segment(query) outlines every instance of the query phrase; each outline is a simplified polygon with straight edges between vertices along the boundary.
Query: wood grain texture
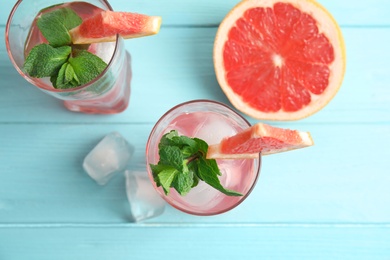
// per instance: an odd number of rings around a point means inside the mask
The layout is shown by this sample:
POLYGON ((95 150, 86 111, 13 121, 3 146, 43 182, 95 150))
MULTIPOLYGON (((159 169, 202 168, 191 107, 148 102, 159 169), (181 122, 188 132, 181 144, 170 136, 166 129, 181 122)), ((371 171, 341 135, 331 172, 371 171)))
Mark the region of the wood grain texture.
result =
MULTIPOLYGON (((120 11, 137 12, 152 15, 160 15, 163 19, 163 26, 207 26, 219 24, 225 16, 239 1, 235 0, 214 1, 204 0, 191 1, 173 0, 166 1, 122 0, 111 0, 110 2, 114 10, 120 11)), ((348 0, 343 1, 319 0, 318 2, 330 11, 337 21, 344 26, 363 26, 367 25, 374 26, 390 26, 390 18, 388 14, 388 0, 373 0, 369 2, 348 0)), ((0 25, 5 25, 10 12, 16 0, 10 1, 3 0, 0 12, 0 25)))
MULTIPOLYGON (((390 79, 388 75, 390 55, 387 45, 390 40, 390 5, 387 0, 361 1, 318 1, 327 8, 341 25, 347 48, 347 69, 343 86, 327 107, 311 117, 295 122, 271 122, 276 126, 293 128, 311 132, 316 146, 293 152, 263 157, 261 173, 257 186, 245 202, 231 212, 211 217, 200 217, 184 214, 168 206, 162 216, 139 223, 131 223, 125 189, 124 176, 120 174, 105 186, 100 186, 87 176, 81 165, 86 154, 108 133, 118 130, 135 148, 134 156, 127 169, 145 169, 144 149, 149 133, 157 119, 174 105, 192 99, 213 99, 230 105, 215 79, 212 57, 213 43, 218 24, 237 1, 233 0, 195 1, 169 0, 164 1, 124 0, 110 0, 114 9, 163 16, 163 26, 157 36, 126 41, 126 47, 132 56, 132 94, 129 108, 121 114, 108 116, 79 114, 67 111, 60 102, 36 89, 19 76, 7 57, 4 40, 0 42, 0 260, 21 259, 194 259, 390 259, 390 173, 388 164, 390 140, 390 79)), ((0 35, 4 35, 6 19, 15 1, 2 1, 0 11, 0 35)), ((258 121, 247 117, 253 123, 258 121)))
POLYGON ((266 227, 246 226, 230 227, 232 226, 162 227, 144 225, 136 227, 131 226, 105 227, 94 226, 88 227, 44 227, 40 228, 30 227, 19 227, 2 230, 3 239, 0 235, 0 259, 32 259, 31 255, 40 260, 53 259, 96 259, 129 259, 144 260, 165 258, 174 259, 228 259, 329 259, 388 259, 390 248, 388 244, 390 237, 389 227, 375 226, 371 227, 303 226, 272 226, 266 227))
MULTIPOLYGON (((179 213, 175 209, 168 208, 166 214, 152 221, 161 223, 194 222, 256 223, 260 222, 349 223, 390 223, 390 196, 386 196, 390 182, 390 176, 387 169, 388 162, 386 153, 377 149, 386 140, 390 140, 390 125, 370 125, 358 124, 346 125, 288 124, 292 128, 302 127, 310 131, 316 143, 314 147, 287 153, 263 157, 261 173, 257 186, 249 198, 236 209, 220 216, 201 218, 179 213), (367 133, 381 138, 363 138, 367 133), (371 154, 362 153, 362 147, 371 154)), ((152 124, 122 124, 96 125, 77 124, 19 125, 2 125, 0 132, 0 156, 3 162, 0 166, 2 176, 0 184, 0 223, 40 223, 44 222, 75 223, 120 223, 129 221, 123 176, 118 177, 109 185, 103 187, 99 186, 86 175, 81 166, 85 156, 100 140, 103 136, 111 131, 119 131, 135 148, 135 155, 127 168, 145 169, 144 149, 152 124)))
MULTIPOLYGON (((66 123, 67 122, 114 122, 119 123, 143 122, 153 123, 166 111, 174 105, 193 99, 214 99, 230 105, 216 81, 212 58, 213 42, 217 28, 163 28, 158 35, 151 37, 126 41, 126 46, 132 56, 132 68, 133 74, 131 99, 129 108, 122 114, 111 116, 93 116, 67 112, 61 102, 39 91, 22 78, 18 74, 9 61, 5 49, 4 43, 0 42, 0 67, 3 74, 10 76, 1 78, 2 88, 6 95, 0 95, 0 122, 48 122, 53 121, 66 123), (11 107, 15 113, 8 113, 11 107), (43 113, 48 116, 42 118, 43 113)), ((344 33, 347 49, 347 69, 343 85, 334 99, 321 112, 299 122, 340 123, 381 122, 390 123, 390 93, 387 60, 390 60, 390 52, 385 51, 390 40, 390 29, 384 28, 345 28, 344 33), (376 46, 368 49, 367 46, 376 46)))

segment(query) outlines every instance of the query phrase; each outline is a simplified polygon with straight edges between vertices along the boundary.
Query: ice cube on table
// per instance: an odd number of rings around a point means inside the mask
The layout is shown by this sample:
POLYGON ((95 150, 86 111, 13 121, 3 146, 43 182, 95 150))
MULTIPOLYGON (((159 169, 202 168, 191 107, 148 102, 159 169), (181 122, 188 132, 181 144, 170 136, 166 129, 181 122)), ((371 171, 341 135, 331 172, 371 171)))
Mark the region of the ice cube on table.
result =
POLYGON ((149 178, 145 169, 144 171, 127 170, 125 171, 126 181, 126 191, 128 199, 130 206, 131 214, 134 222, 138 222, 155 217, 159 216, 164 212, 166 203, 157 192, 154 188, 149 178))
POLYGON ((83 167, 90 177, 94 179, 99 185, 104 185, 117 173, 124 171, 130 160, 134 151, 134 147, 127 142, 118 132, 112 132, 105 136, 90 152, 85 158, 83 163, 83 167))

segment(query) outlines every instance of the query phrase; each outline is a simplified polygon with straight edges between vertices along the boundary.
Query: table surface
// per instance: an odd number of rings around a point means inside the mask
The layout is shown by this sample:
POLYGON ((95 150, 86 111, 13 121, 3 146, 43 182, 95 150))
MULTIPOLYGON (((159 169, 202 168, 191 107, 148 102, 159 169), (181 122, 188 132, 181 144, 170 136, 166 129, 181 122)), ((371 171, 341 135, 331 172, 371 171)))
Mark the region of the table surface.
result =
MULTIPOLYGON (((154 124, 163 113, 176 104, 193 99, 212 99, 231 105, 217 84, 213 67, 212 53, 214 37, 220 22, 238 0, 202 0, 192 1, 174 0, 156 1, 134 0, 110 0, 114 9, 163 16, 163 24, 159 35, 126 41, 126 47, 132 55, 133 76, 131 101, 127 111, 116 115, 86 115, 67 111, 59 101, 39 91, 20 77, 8 59, 3 38, 0 45, 0 259, 155 259, 160 258, 185 259, 256 259, 262 258, 390 259, 390 173, 389 169, 390 125, 390 79, 389 75, 390 3, 386 0, 356 1, 349 0, 339 1, 323 0, 319 1, 332 13, 341 26, 345 38, 347 53, 347 69, 343 85, 335 98, 322 110, 309 118, 292 122, 272 122, 273 125, 310 131, 316 143, 314 147, 263 158, 261 176, 251 196, 237 208, 225 214, 209 217, 199 217, 185 214, 170 207, 160 216, 141 223, 131 223, 123 175, 119 176, 104 187, 98 185, 86 175, 81 166, 84 157, 104 135, 116 130, 135 146, 134 162, 142 166, 147 137, 154 124)), ((4 35, 5 23, 14 1, 3 1, 0 13, 0 34, 4 35)))

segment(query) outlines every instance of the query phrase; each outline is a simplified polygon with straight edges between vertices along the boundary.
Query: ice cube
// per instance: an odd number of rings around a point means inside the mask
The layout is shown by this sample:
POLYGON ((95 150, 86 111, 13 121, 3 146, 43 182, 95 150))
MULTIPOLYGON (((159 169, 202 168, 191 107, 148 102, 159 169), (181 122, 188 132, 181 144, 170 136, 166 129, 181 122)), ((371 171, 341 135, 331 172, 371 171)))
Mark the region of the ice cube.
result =
POLYGON ((90 177, 94 179, 99 185, 104 185, 117 173, 124 171, 131 158, 134 151, 134 147, 127 142, 120 134, 116 132, 112 132, 104 137, 91 151, 85 158, 83 163, 83 167, 90 177))
POLYGON ((139 222, 143 220, 159 216, 164 212, 166 203, 157 192, 154 188, 152 183, 147 174, 146 170, 142 171, 130 170, 125 170, 126 182, 126 191, 128 199, 130 205, 131 213, 134 222, 139 222))
POLYGON ((116 43, 114 42, 101 42, 103 43, 89 45, 91 46, 90 47, 89 51, 94 53, 107 63, 109 63, 112 58, 113 55, 116 47, 116 43))
POLYGON ((209 145, 216 144, 220 142, 222 138, 234 135, 236 132, 235 130, 229 122, 225 120, 221 120, 220 116, 215 114, 210 113, 204 116, 203 122, 198 125, 194 132, 194 135, 206 141, 209 145))

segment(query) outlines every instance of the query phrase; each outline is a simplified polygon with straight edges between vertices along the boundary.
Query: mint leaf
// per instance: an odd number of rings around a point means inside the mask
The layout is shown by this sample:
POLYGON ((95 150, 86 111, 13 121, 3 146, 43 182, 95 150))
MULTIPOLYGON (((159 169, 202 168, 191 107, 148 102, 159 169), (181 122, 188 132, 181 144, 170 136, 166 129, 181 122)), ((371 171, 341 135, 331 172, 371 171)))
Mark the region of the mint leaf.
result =
POLYGON ((191 175, 193 179, 192 180, 193 183, 192 184, 191 188, 196 187, 198 184, 200 179, 198 177, 196 173, 197 172, 197 168, 196 161, 191 161, 193 162, 188 163, 188 168, 191 175))
POLYGON ((197 163, 198 169, 198 177, 205 182, 214 188, 229 196, 242 196, 242 194, 238 192, 232 190, 226 189, 222 186, 217 176, 221 174, 220 173, 216 162, 214 159, 209 159, 209 160, 202 157, 200 157, 197 163))
POLYGON ((190 191, 193 186, 193 181, 194 183, 193 176, 193 171, 189 171, 188 167, 187 166, 187 161, 183 161, 183 164, 182 171, 180 171, 180 174, 178 174, 172 185, 180 195, 184 196, 185 195, 190 191))
POLYGON ((51 12, 43 14, 37 21, 37 25, 43 35, 49 43, 51 45, 55 47, 67 45, 71 45, 71 37, 69 31, 82 23, 82 19, 70 8, 61 8, 51 12))
POLYGON ((55 48, 47 44, 40 44, 32 48, 25 61, 24 66, 25 70, 29 76, 38 78, 49 77, 58 72, 62 65, 66 62, 68 58, 71 53, 71 46, 66 46, 55 48))
POLYGON ((163 146, 168 145, 176 145, 179 147, 187 146, 194 147, 196 146, 196 142, 191 138, 184 136, 179 136, 177 131, 170 131, 169 133, 165 134, 161 140, 159 145, 163 146))
POLYGON ((184 159, 181 152, 179 148, 175 146, 164 146, 159 149, 160 163, 164 165, 169 165, 180 171, 184 170, 183 169, 183 161, 184 159))
POLYGON ((150 168, 151 168, 154 180, 158 188, 159 187, 161 186, 160 180, 158 176, 159 173, 166 169, 170 169, 171 168, 170 166, 166 166, 159 164, 156 165, 150 164, 150 168))
POLYGON ((62 66, 57 75, 54 75, 51 79, 53 86, 58 89, 66 89, 73 88, 79 85, 79 81, 75 73, 74 72, 72 65, 68 62, 67 62, 62 65, 62 66))
POLYGON ((164 135, 159 144, 159 147, 168 146, 174 146, 178 147, 181 151, 183 156, 185 157, 189 157, 193 154, 197 152, 198 150, 197 142, 191 138, 184 136, 178 136, 178 132, 176 131, 172 131, 164 135))
POLYGON ((190 192, 190 191, 193 187, 193 179, 192 174, 186 173, 188 174, 178 174, 177 177, 173 183, 173 185, 172 185, 181 196, 184 196, 190 192))
POLYGON ((163 135, 163 136, 160 141, 159 146, 159 147, 162 146, 169 145, 173 144, 172 140, 173 138, 178 137, 178 132, 176 131, 171 131, 167 133, 163 135))
POLYGON ((166 167, 164 170, 159 173, 158 174, 158 178, 159 182, 163 188, 166 195, 168 195, 169 194, 171 185, 173 181, 176 177, 178 173, 178 172, 175 168, 171 167, 172 168, 166 167))
POLYGON ((194 140, 196 143, 198 148, 202 153, 207 154, 208 148, 208 144, 203 140, 198 138, 194 138, 194 140))
POLYGON ((107 66, 107 65, 102 59, 95 55, 85 50, 83 50, 79 52, 78 51, 77 56, 69 58, 68 62, 72 67, 80 85, 86 84, 101 74, 107 66))
POLYGON ((162 186, 166 195, 169 195, 169 188, 174 188, 182 196, 186 195, 192 188, 197 186, 200 180, 201 180, 227 195, 232 196, 243 196, 240 193, 230 190, 224 188, 220 183, 218 176, 221 175, 216 160, 210 160, 206 159, 208 144, 203 140, 196 138, 191 138, 184 136, 179 136, 177 131, 174 130, 162 136, 159 145, 159 153, 160 159, 157 165, 150 164, 156 186, 162 186))

